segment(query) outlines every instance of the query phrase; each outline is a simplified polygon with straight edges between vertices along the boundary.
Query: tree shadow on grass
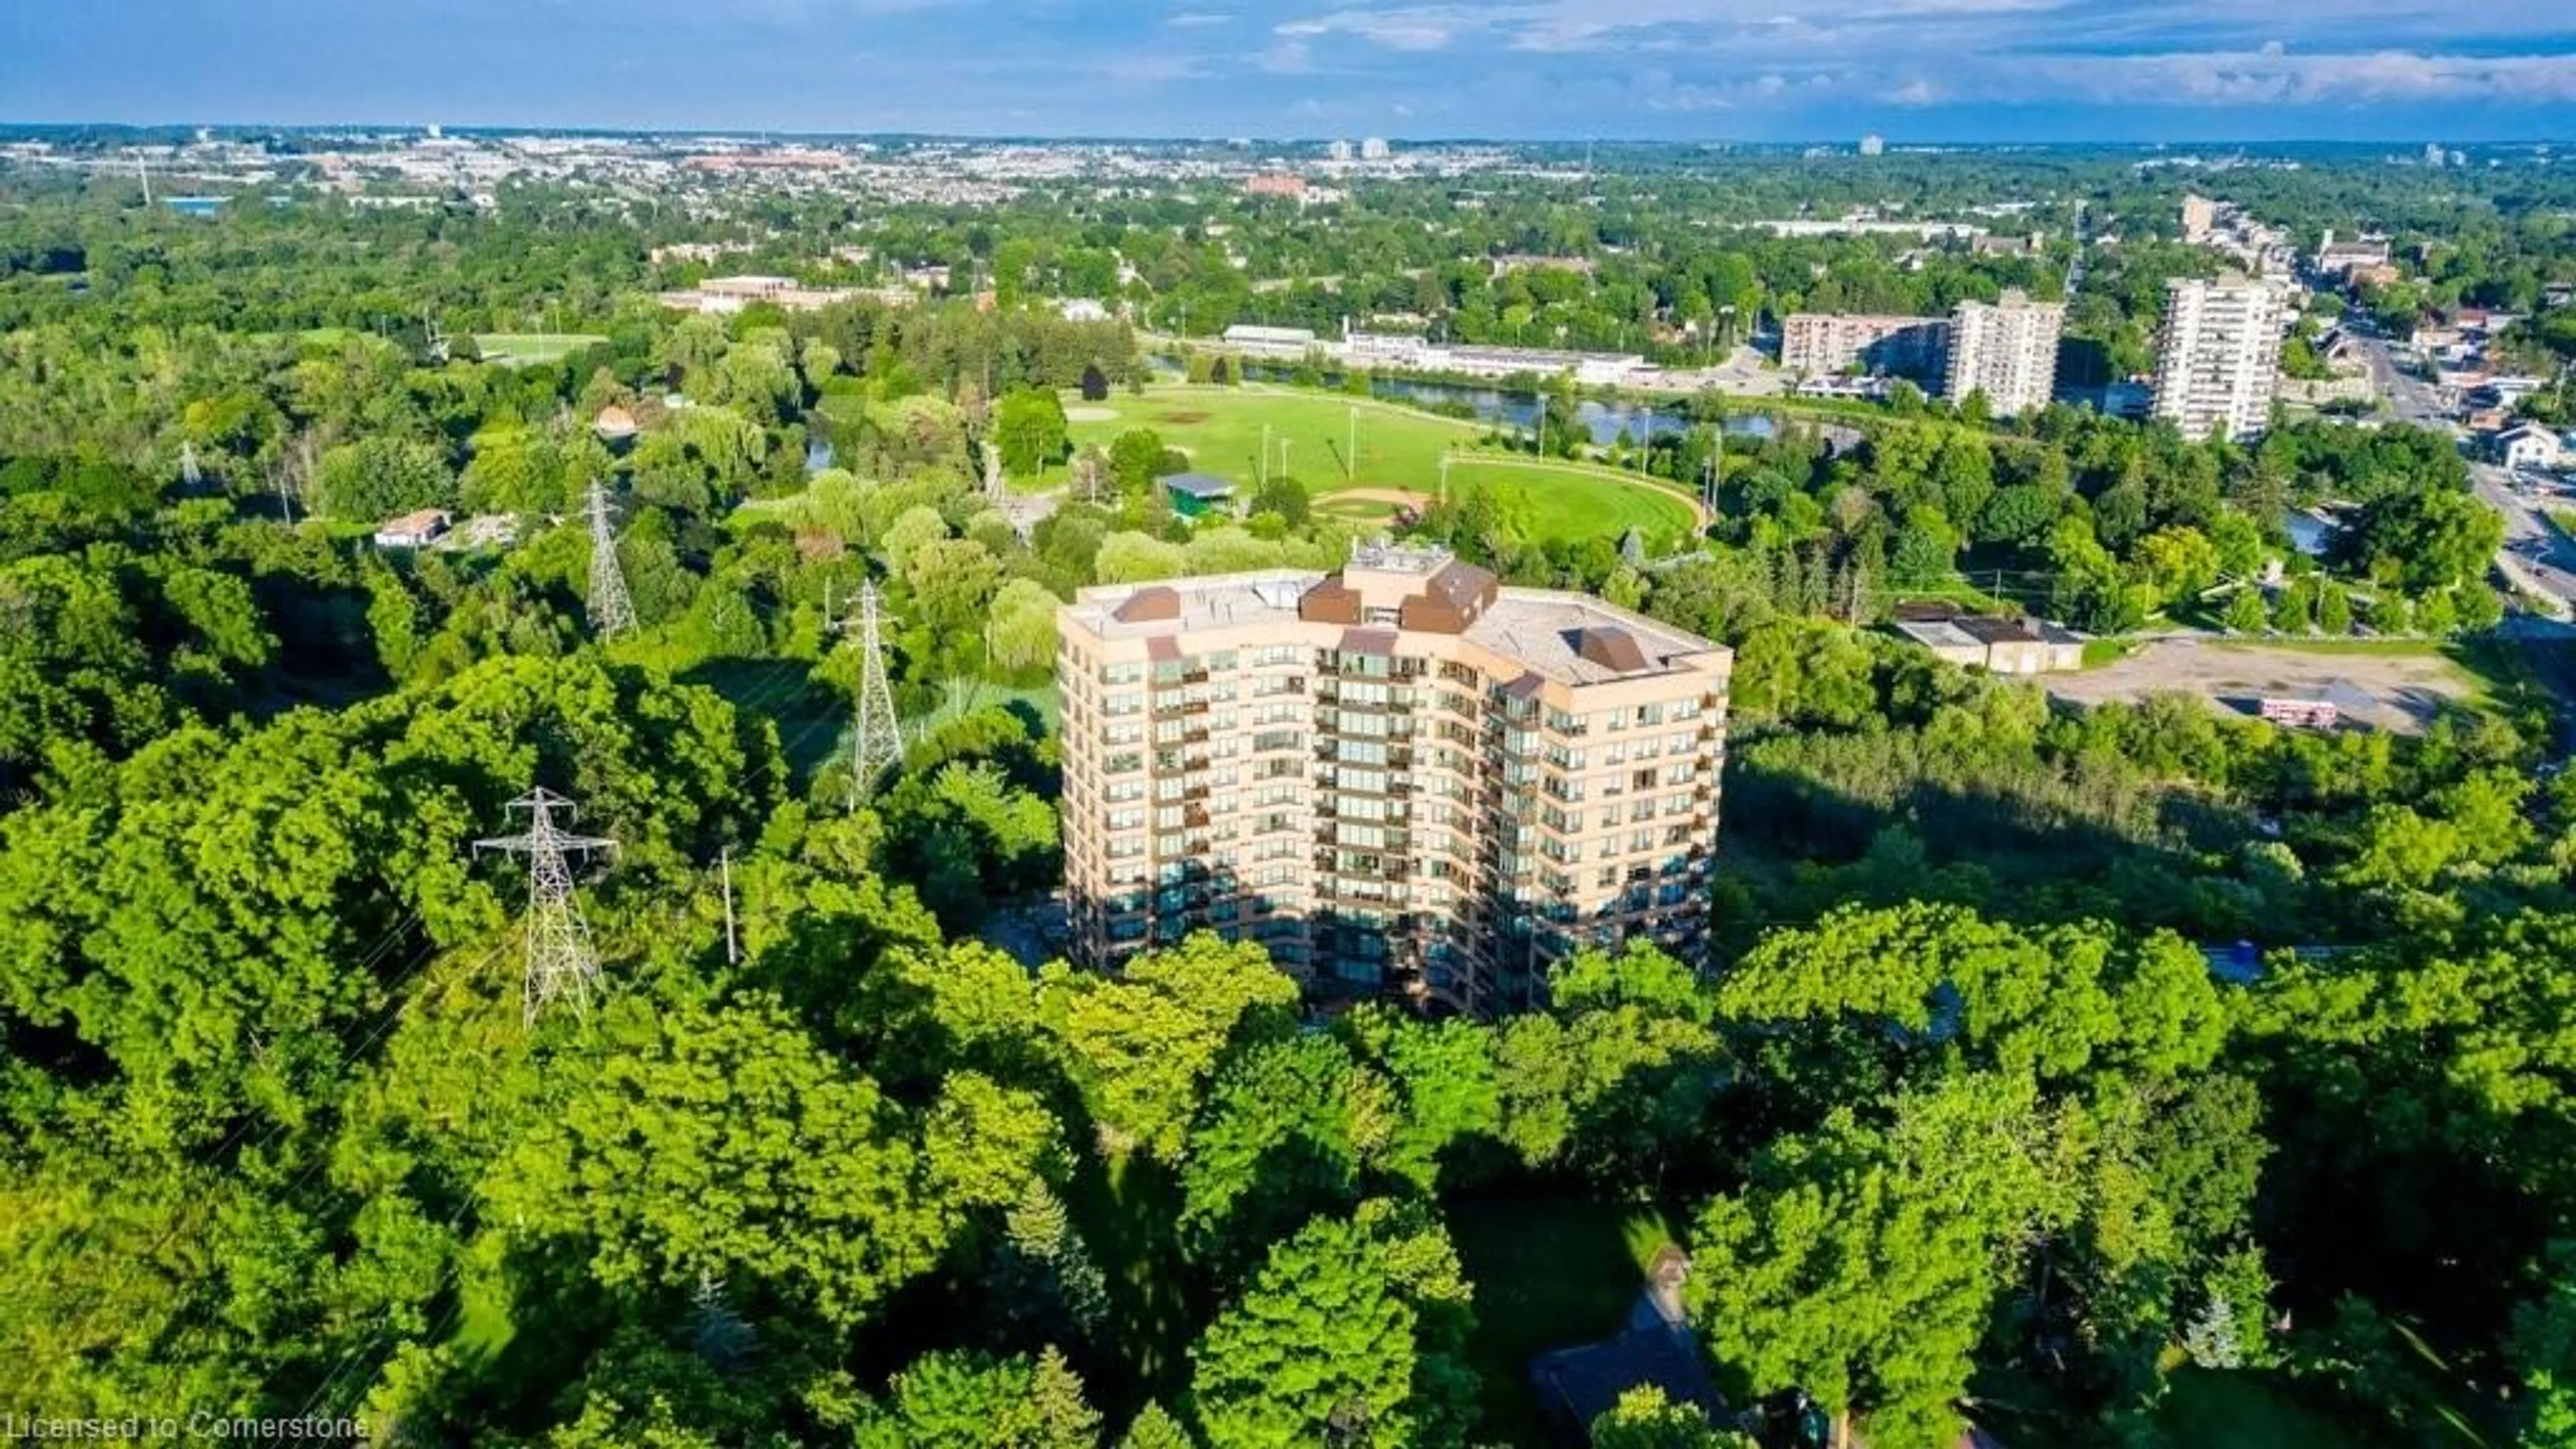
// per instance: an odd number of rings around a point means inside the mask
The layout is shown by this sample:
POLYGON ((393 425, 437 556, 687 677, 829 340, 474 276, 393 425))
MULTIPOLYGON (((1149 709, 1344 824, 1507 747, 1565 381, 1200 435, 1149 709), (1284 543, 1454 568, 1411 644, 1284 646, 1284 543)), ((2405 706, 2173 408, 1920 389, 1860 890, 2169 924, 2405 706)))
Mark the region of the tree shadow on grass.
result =
POLYGON ((728 657, 706 661, 680 675, 678 682, 710 688, 743 714, 773 721, 789 773, 789 795, 801 798, 825 763, 832 759, 849 721, 849 700, 841 692, 814 679, 805 661, 770 658, 728 657))

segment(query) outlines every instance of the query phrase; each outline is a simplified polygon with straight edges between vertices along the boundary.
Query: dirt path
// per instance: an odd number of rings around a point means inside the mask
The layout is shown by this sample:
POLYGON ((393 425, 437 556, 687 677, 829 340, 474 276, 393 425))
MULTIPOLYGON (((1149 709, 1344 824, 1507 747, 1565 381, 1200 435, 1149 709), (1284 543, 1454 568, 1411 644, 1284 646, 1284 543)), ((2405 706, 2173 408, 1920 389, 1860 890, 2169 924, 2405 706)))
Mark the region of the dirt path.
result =
POLYGON ((1338 490, 1317 496, 1317 502, 1348 500, 1376 502, 1415 509, 1417 512, 1429 506, 1431 500, 1428 494, 1394 489, 1371 487, 1359 487, 1338 490))

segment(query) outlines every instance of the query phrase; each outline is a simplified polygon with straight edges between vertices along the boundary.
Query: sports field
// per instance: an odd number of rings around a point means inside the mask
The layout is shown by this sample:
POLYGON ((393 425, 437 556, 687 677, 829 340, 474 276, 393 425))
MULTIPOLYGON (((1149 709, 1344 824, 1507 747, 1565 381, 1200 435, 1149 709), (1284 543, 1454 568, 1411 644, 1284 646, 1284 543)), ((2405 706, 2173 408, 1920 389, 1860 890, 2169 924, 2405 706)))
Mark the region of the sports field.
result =
POLYGON ((1684 494, 1660 483, 1595 465, 1464 451, 1486 432, 1484 426, 1369 400, 1259 386, 1170 385, 1094 403, 1067 403, 1074 445, 1107 445, 1125 430, 1148 427, 1190 458, 1194 470, 1233 480, 1248 490, 1258 482, 1266 426, 1273 474, 1283 468, 1305 485, 1321 513, 1366 522, 1384 521, 1405 505, 1435 496, 1442 483, 1442 456, 1449 452, 1448 487, 1490 484, 1524 501, 1532 531, 1542 538, 1616 537, 1633 524, 1652 535, 1679 539, 1694 528, 1694 503, 1684 494))
POLYGON ((485 361, 514 366, 556 361, 570 354, 591 346, 605 344, 608 340, 605 336, 589 334, 535 333, 474 334, 476 346, 485 361))

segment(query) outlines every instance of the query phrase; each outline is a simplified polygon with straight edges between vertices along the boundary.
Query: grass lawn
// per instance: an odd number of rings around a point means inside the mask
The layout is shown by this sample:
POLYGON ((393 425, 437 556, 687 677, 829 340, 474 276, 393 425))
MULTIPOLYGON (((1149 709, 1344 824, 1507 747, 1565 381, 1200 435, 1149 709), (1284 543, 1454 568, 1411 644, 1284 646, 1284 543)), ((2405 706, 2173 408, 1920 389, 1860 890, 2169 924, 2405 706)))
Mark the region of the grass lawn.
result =
MULTIPOLYGON (((1257 386, 1153 386, 1141 395, 1119 394, 1100 404, 1068 404, 1073 444, 1106 446, 1125 430, 1149 427, 1190 457, 1193 469, 1233 480, 1248 490, 1258 481, 1264 428, 1268 426, 1273 468, 1284 466, 1334 516, 1378 521, 1393 513, 1385 500, 1352 499, 1347 507, 1332 507, 1331 494, 1342 489, 1394 490, 1427 495, 1438 490, 1442 453, 1471 445, 1487 431, 1484 425, 1351 397, 1257 386)), ((1509 487, 1528 501, 1532 527, 1543 538, 1613 537, 1633 523, 1655 533, 1685 535, 1693 523, 1687 496, 1667 483, 1594 465, 1497 456, 1460 456, 1450 467, 1452 488, 1475 482, 1509 487)))
POLYGON ((1473 1285, 1475 1325, 1470 1351, 1482 1383, 1482 1437, 1493 1442, 1536 1445, 1550 1441, 1527 1377, 1528 1361, 1539 1352, 1605 1338, 1619 1329, 1644 1286, 1643 1267, 1659 1247, 1674 1239, 1662 1215, 1651 1208, 1568 1198, 1498 1196, 1463 1199, 1450 1204, 1446 1216, 1467 1277, 1473 1285))
POLYGON ((2348 1428, 2290 1400, 2258 1372, 2184 1369, 2173 1375, 2159 1418, 2166 1442, 2208 1449, 2346 1449, 2360 1441, 2348 1428))
POLYGON ((2083 668, 2094 668, 2116 662, 2134 652, 2139 646, 2137 641, 2112 638, 2096 638, 2085 641, 2081 658, 2083 668))
POLYGON ((492 1275, 478 1271, 461 1275, 457 1290, 459 1295, 458 1320, 450 1344, 471 1363, 488 1364, 499 1359, 517 1335, 507 1288, 492 1275))
POLYGON ((1067 1207, 1107 1282, 1109 1340, 1119 1346, 1116 1380, 1094 1386, 1095 1403, 1122 1417, 1150 1398, 1171 1405, 1188 1382, 1188 1351, 1198 1324, 1215 1306, 1199 1301, 1173 1232, 1182 1204, 1182 1191, 1170 1170, 1136 1153, 1104 1160, 1085 1152, 1067 1195, 1067 1207))
POLYGON ((908 737, 924 732, 980 708, 1024 704, 1037 712, 1046 733, 1054 733, 1058 726, 1059 700, 1054 686, 1015 687, 978 679, 954 678, 946 681, 942 703, 927 716, 904 724, 908 737))
POLYGON ((792 775, 801 789, 842 748, 849 723, 848 699, 837 691, 811 680, 811 664, 795 659, 719 658, 703 662, 678 675, 681 682, 706 686, 722 696, 738 710, 772 720, 792 775))
POLYGON ((1336 497, 1318 501, 1314 505, 1316 511, 1332 517, 1366 523, 1383 523, 1392 520, 1399 506, 1389 501, 1352 497, 1336 497))
POLYGON ((474 334, 475 344, 484 360, 513 366, 555 361, 590 346, 605 344, 609 339, 597 334, 513 333, 474 334))

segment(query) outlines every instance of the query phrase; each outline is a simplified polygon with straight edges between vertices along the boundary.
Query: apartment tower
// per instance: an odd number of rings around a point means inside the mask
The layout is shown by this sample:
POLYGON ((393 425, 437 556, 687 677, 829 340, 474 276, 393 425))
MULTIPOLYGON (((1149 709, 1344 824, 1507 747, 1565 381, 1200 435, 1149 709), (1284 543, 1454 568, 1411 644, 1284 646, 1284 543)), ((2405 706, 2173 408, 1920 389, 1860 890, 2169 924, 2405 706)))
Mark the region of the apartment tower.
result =
POLYGON ((2200 440, 2215 431, 2235 440, 2257 435, 2268 426, 2286 317, 2285 292, 2270 282, 2232 276, 2218 280, 2176 279, 2168 283, 2152 410, 2155 416, 2173 421, 2186 437, 2200 440))
POLYGON ((1585 946, 1645 936, 1689 958, 1702 948, 1707 928, 1731 651, 1579 593, 1513 588, 1441 551, 1380 544, 1359 547, 1337 572, 1280 570, 1087 589, 1059 614, 1068 924, 1077 958, 1099 969, 1199 929, 1258 942, 1318 994, 1403 994, 1426 1006, 1484 1015, 1530 1004, 1549 964, 1585 946))
POLYGON ((1950 342, 1948 326, 1943 319, 1913 316, 1801 312, 1788 315, 1783 321, 1780 363, 1785 371, 1810 377, 1829 377, 1856 368, 1871 374, 1939 379, 1950 342))
POLYGON ((2063 304, 2034 302, 2018 291, 2007 291, 1998 304, 1971 300, 1959 304, 1951 318, 1945 392, 1955 401, 1981 390, 1994 417, 2012 416, 2044 408, 2053 398, 2059 346, 2065 311, 2063 304))
POLYGON ((2217 203, 2211 199, 2195 194, 2185 194, 2181 204, 2181 225, 2182 239, 2186 244, 2199 245, 2208 242, 2215 228, 2218 210, 2217 203))

